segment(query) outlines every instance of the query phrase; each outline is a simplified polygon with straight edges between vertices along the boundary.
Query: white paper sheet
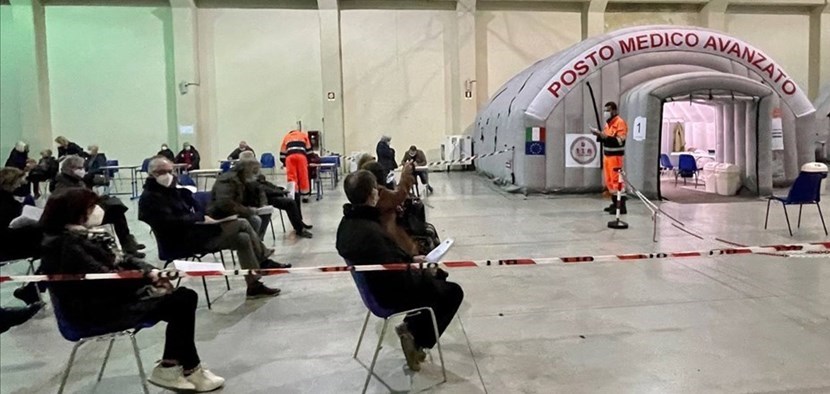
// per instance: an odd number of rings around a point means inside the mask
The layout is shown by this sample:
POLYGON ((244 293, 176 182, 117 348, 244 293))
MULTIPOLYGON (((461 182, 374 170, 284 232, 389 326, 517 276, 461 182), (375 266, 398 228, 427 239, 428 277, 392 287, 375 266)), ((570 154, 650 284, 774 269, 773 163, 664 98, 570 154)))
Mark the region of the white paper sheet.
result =
POLYGON ((454 243, 454 239, 450 238, 446 239, 434 249, 426 256, 427 263, 436 263, 440 261, 442 257, 446 254, 454 243))
POLYGON ((270 205, 269 205, 257 208, 256 209, 256 214, 259 215, 269 215, 273 213, 274 211, 274 207, 270 205))
POLYGON ((175 260, 173 264, 176 269, 180 271, 189 272, 221 271, 225 269, 221 263, 201 262, 193 262, 187 261, 175 260))
POLYGON ((14 229, 30 226, 36 225, 38 223, 43 212, 44 209, 29 205, 24 205, 20 216, 14 219, 10 222, 8 227, 14 229))

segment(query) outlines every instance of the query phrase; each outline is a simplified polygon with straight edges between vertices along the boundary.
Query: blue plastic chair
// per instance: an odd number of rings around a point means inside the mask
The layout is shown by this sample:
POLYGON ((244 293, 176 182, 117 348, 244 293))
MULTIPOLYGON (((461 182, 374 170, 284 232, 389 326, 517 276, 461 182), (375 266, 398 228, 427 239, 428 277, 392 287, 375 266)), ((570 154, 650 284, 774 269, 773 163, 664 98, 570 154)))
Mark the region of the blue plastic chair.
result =
MULTIPOLYGON (((362 300, 368 310, 364 322, 353 357, 356 361, 371 313, 384 320, 383 324, 363 388, 362 393, 365 393, 372 376, 374 375, 373 370, 376 364, 377 359, 390 319, 411 314, 428 312, 432 320, 435 338, 441 364, 443 379, 441 383, 445 383, 447 379, 436 318, 433 309, 429 307, 423 307, 402 311, 397 311, 383 307, 369 290, 365 277, 366 273, 351 271, 352 276, 362 300)), ((353 266, 355 265, 346 259, 347 266, 353 266)))
POLYGON ((184 173, 177 175, 177 177, 179 185, 186 186, 190 186, 197 187, 197 185, 195 181, 188 174, 184 173))
POLYGON ((668 154, 661 154, 660 157, 660 162, 661 170, 664 171, 673 171, 674 167, 668 154))
POLYGON ((221 162, 220 167, 222 173, 224 173, 230 171, 232 164, 230 161, 225 160, 221 162))
POLYGON ((102 329, 92 329, 86 330, 75 327, 66 316, 62 309, 61 300, 50 291, 50 297, 60 333, 68 341, 75 342, 61 380, 58 394, 63 393, 77 352, 81 345, 89 342, 110 341, 96 382, 101 382, 115 339, 127 335, 130 339, 137 364, 141 381, 143 392, 149 394, 146 376, 140 356, 140 351, 135 340, 135 336, 140 330, 154 326, 159 321, 148 321, 139 323, 136 327, 129 327, 115 331, 102 329))
POLYGON ((142 163, 140 170, 140 172, 147 173, 149 172, 149 164, 152 159, 150 158, 145 158, 142 163))
POLYGON ((261 168, 266 169, 270 168, 272 169, 276 167, 276 161, 274 155, 271 153, 263 153, 260 159, 261 168))
POLYGON ((698 169, 696 161, 692 155, 687 154, 683 154, 679 156, 679 160, 678 167, 675 174, 675 185, 677 184, 678 176, 684 179, 684 185, 686 184, 686 180, 693 177, 695 181, 695 188, 697 188, 697 181, 698 169))
POLYGON ((332 188, 335 188, 337 183, 339 182, 339 169, 341 161, 340 160, 340 156, 334 155, 329 156, 324 156, 320 158, 320 164, 334 164, 335 166, 330 168, 322 167, 319 168, 321 179, 323 174, 329 174, 329 176, 332 181, 332 188))
POLYGON ((793 236, 786 206, 789 205, 799 205, 798 228, 800 228, 803 205, 808 204, 815 204, 817 208, 825 233, 828 236, 828 232, 820 206, 821 190, 821 182, 828 174, 817 172, 815 173, 801 172, 790 189, 786 198, 774 196, 769 197, 766 213, 765 224, 765 230, 767 229, 770 206, 772 201, 778 201, 782 203, 790 235, 793 236))

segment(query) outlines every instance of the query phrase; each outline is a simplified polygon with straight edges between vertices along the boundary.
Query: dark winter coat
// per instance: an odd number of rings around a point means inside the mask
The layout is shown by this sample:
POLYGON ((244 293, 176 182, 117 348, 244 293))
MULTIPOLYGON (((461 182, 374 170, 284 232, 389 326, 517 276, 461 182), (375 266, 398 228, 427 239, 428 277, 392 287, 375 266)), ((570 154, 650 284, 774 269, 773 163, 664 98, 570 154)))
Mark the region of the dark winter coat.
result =
POLYGON ((208 215, 217 219, 235 215, 242 217, 248 217, 256 215, 256 211, 250 207, 259 207, 268 204, 263 190, 251 187, 254 186, 240 179, 239 174, 235 168, 218 177, 212 188, 211 195, 212 199, 207 211, 208 215))
POLYGON ((395 170, 397 166, 396 161, 395 155, 395 151, 387 142, 381 141, 377 143, 376 151, 378 164, 379 162, 387 172, 395 170))
POLYGON ((54 157, 50 156, 49 157, 41 158, 38 164, 35 168, 30 171, 28 178, 33 181, 44 181, 52 179, 56 176, 59 170, 59 163, 54 157))
MULTIPOLYGON (((380 211, 375 207, 346 204, 344 208, 344 215, 337 230, 336 247, 340 256, 353 265, 368 265, 392 263, 409 263, 413 262, 412 256, 397 246, 394 240, 385 232, 380 223, 380 211)), ((387 307, 398 305, 407 297, 418 287, 426 280, 419 269, 401 271, 369 272, 364 273, 369 290, 378 300, 381 305, 387 307)))
POLYGON ((4 261, 20 259, 30 257, 36 257, 40 255, 40 246, 43 236, 39 226, 30 226, 14 229, 8 228, 10 222, 22 214, 23 204, 17 200, 13 194, 5 191, 0 190, 0 240, 2 240, 3 246, 0 250, 0 261, 4 261))
POLYGON ((249 147, 246 149, 241 149, 237 148, 233 151, 231 153, 228 157, 228 160, 238 160, 242 152, 249 151, 255 154, 255 151, 249 147))
POLYGON ((107 159, 106 155, 102 153, 95 154, 97 155, 87 157, 85 162, 84 167, 88 174, 96 175, 97 174, 104 174, 104 170, 101 170, 101 167, 107 166, 107 159))
POLYGON ((23 152, 19 152, 17 149, 12 149, 6 162, 4 167, 12 167, 17 168, 21 170, 25 169, 28 158, 28 149, 23 152))
POLYGON ((56 176, 54 180, 50 186, 50 190, 54 192, 66 188, 73 188, 82 187, 86 188, 87 186, 83 179, 72 174, 62 172, 56 176))
POLYGON ((161 156, 166 158, 167 159, 172 162, 175 162, 175 155, 172 150, 168 149, 160 150, 157 154, 157 156, 161 156))
POLYGON ((176 258, 188 256, 196 252, 202 251, 205 239, 219 235, 221 228, 215 225, 197 224, 204 221, 204 215, 189 190, 181 188, 161 186, 154 178, 148 178, 144 186, 144 190, 140 198, 138 216, 141 221, 147 223, 152 229, 157 239, 164 243, 165 251, 176 258))
POLYGON ((182 149, 175 158, 175 163, 182 164, 190 164, 189 170, 195 170, 200 168, 200 155, 196 148, 191 146, 191 150, 189 151, 182 149))
MULTIPOLYGON (((85 331, 87 335, 134 327, 140 321, 156 306, 159 298, 146 298, 146 290, 151 281, 146 279, 121 280, 71 281, 50 283, 49 287, 52 297, 57 299, 63 319, 69 321, 73 327, 85 331)), ((82 230, 65 230, 56 234, 48 234, 44 237, 41 267, 44 274, 63 274, 108 273, 130 270, 141 270, 148 274, 154 267, 140 260, 132 259, 117 260, 114 250, 115 241, 109 234, 82 230)))
POLYGON ((69 142, 69 144, 65 147, 58 147, 58 159, 67 155, 77 155, 84 158, 88 158, 88 155, 80 146, 73 142, 69 142))

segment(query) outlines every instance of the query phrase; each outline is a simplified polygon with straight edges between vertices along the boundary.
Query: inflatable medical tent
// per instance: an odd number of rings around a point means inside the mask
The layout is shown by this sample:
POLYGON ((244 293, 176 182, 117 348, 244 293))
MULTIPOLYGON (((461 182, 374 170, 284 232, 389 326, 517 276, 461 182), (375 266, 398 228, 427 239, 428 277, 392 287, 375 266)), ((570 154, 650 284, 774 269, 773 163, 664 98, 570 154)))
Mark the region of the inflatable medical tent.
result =
POLYGON ((817 125, 816 126, 816 161, 830 161, 830 84, 822 88, 822 92, 817 99, 815 104, 817 125))
MULTIPOLYGON (((473 136, 479 155, 515 146, 512 169, 516 184, 527 192, 595 192, 603 189, 599 146, 589 132, 589 127, 597 125, 596 109, 601 113, 604 102, 615 101, 629 126, 629 136, 626 148, 625 169, 632 184, 651 197, 659 196, 659 162, 663 103, 671 101, 702 102, 717 108, 717 146, 714 153, 717 161, 737 164, 741 169, 743 185, 758 195, 770 195, 774 183, 785 184, 797 176, 801 164, 814 160, 814 107, 802 90, 775 61, 760 50, 742 41, 719 32, 700 28, 668 26, 639 26, 588 39, 529 67, 502 86, 479 113, 474 125, 473 136)), ((506 174, 505 159, 497 155, 478 160, 478 170, 496 177, 506 174)))

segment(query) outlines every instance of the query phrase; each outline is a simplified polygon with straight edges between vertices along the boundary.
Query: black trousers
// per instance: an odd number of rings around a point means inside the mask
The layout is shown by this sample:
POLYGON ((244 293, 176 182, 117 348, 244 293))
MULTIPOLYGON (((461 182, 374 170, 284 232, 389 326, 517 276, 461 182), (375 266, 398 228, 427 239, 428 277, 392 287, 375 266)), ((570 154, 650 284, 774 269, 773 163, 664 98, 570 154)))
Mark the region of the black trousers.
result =
MULTIPOLYGON (((419 286, 419 289, 391 308, 401 311, 421 307, 431 307, 435 313, 439 336, 443 333, 454 317, 463 299, 463 289, 457 283, 436 279, 432 279, 428 285, 419 286)), ((430 314, 425 311, 408 315, 404 320, 409 330, 413 334, 416 345, 422 348, 432 348, 436 342, 430 314)))
POLYGON ((110 207, 102 206, 105 212, 102 224, 112 224, 117 237, 123 249, 128 252, 134 252, 135 248, 128 224, 125 214, 122 210, 110 207))
POLYGON ((167 322, 163 360, 176 360, 186 370, 196 368, 201 362, 195 344, 195 312, 198 301, 198 296, 196 292, 188 288, 178 287, 172 293, 161 298, 157 306, 150 314, 149 318, 167 322))
MULTIPOLYGON (((281 197, 269 196, 268 200, 269 204, 280 210, 285 211, 294 230, 300 233, 304 228, 302 214, 300 209, 300 205, 297 201, 287 197, 281 197)), ((295 194, 297 199, 300 198, 299 194, 295 194)))

